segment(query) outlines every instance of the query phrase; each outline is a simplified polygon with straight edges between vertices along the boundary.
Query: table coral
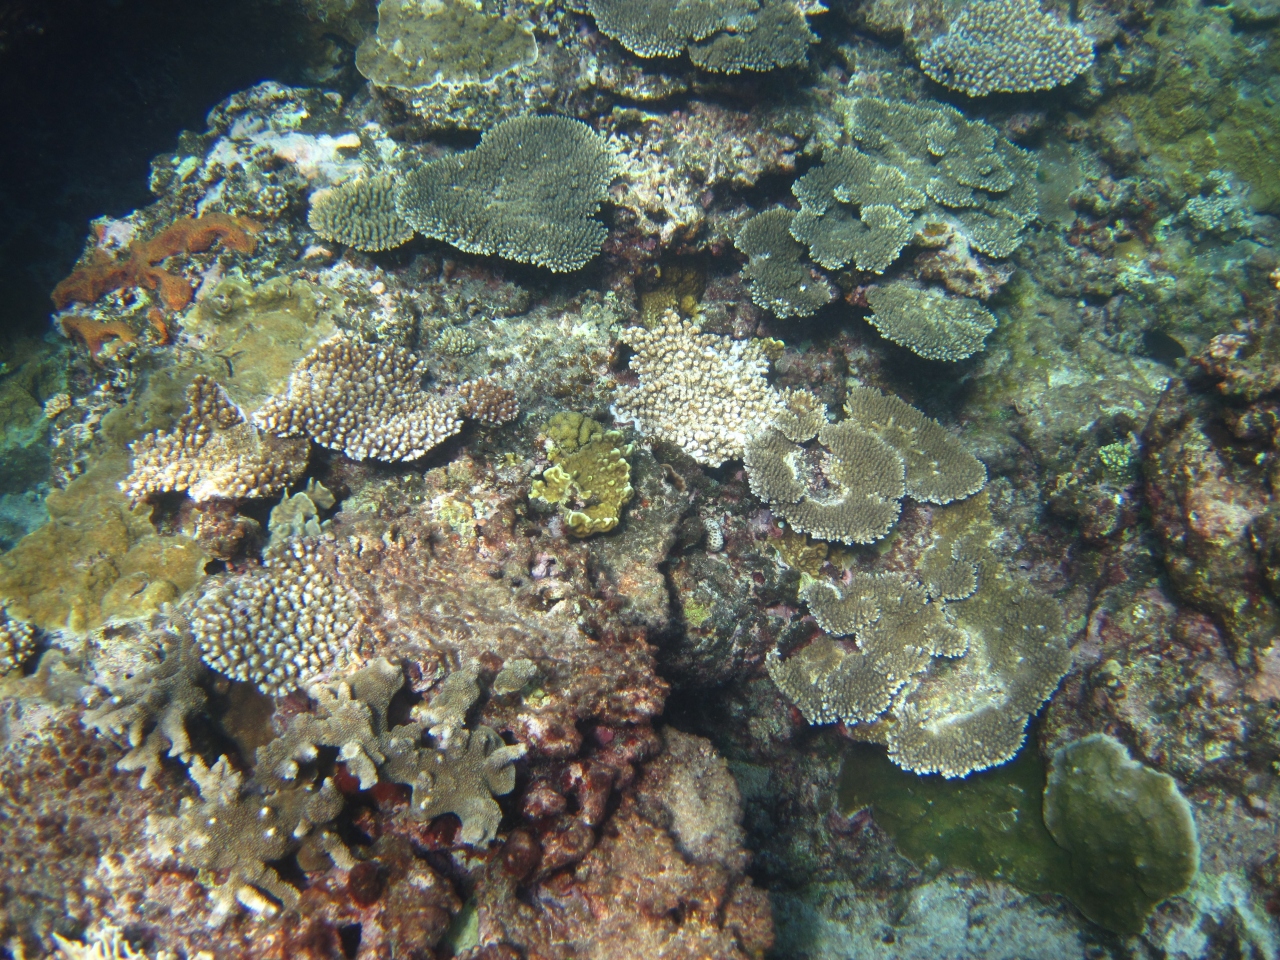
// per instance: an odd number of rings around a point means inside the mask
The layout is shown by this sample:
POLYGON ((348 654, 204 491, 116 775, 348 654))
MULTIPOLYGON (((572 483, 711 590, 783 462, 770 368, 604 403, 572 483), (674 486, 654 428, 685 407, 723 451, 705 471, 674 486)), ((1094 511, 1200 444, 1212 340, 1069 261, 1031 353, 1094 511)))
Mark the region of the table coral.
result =
POLYGON ((394 182, 392 176, 384 176, 348 183, 312 194, 308 215, 308 224, 320 237, 367 252, 376 252, 398 247, 412 239, 414 231, 397 213, 394 201, 394 182))
POLYGON ((1093 42, 1078 26, 1065 24, 1056 17, 1042 11, 1038 0, 971 0, 952 21, 947 32, 922 49, 919 56, 920 68, 936 82, 975 97, 995 92, 1016 93, 1051 89, 1070 82, 1094 62, 1093 42))
POLYGON ((156 265, 180 253, 203 252, 219 241, 226 250, 249 255, 256 249, 256 235, 262 226, 249 219, 220 213, 212 213, 195 218, 180 218, 146 241, 134 241, 129 247, 125 258, 117 259, 96 247, 91 251, 88 263, 78 268, 55 287, 52 296, 55 306, 61 311, 74 302, 91 304, 110 291, 135 287, 157 292, 161 303, 170 311, 181 311, 191 302, 193 291, 185 278, 165 271, 156 265))
POLYGON ((132 444, 133 463, 130 473, 120 487, 132 500, 144 500, 159 493, 184 492, 197 503, 215 499, 237 500, 272 497, 293 483, 305 472, 310 445, 303 439, 285 439, 261 434, 229 399, 220 384, 199 374, 188 389, 189 408, 171 431, 149 433, 132 444))
POLYGON ((985 348, 985 337, 998 325, 995 316, 980 303, 966 297, 949 296, 937 290, 913 287, 902 282, 868 288, 867 301, 873 312, 866 318, 884 337, 927 359, 947 361, 962 360, 985 348))
POLYGON ((756 215, 744 224, 735 241, 739 250, 749 257, 742 274, 750 281, 752 299, 758 305, 770 310, 779 318, 810 315, 833 299, 833 293, 829 283, 803 262, 804 249, 791 234, 794 212, 777 208, 756 215))
POLYGON ((608 230, 593 217, 615 174, 615 163, 606 141, 581 121, 554 116, 513 118, 487 130, 476 149, 433 161, 407 174, 396 192, 396 207, 402 219, 424 236, 445 241, 468 253, 495 255, 565 273, 579 269, 599 252, 608 230))
POLYGON ((323 446, 340 451, 351 458, 396 461, 418 459, 461 428, 457 404, 422 389, 427 366, 419 357, 399 347, 374 345, 346 334, 339 334, 320 344, 296 365, 285 392, 266 401, 253 417, 260 428, 279 437, 307 436, 323 446))

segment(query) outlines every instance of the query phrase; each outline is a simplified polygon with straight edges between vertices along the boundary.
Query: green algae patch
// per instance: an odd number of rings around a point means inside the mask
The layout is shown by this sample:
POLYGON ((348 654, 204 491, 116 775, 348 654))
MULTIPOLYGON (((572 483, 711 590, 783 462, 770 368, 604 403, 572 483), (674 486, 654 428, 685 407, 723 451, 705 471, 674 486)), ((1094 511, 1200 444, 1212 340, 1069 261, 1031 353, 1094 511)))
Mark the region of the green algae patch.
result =
POLYGON ((869 805, 878 824, 888 832, 904 855, 923 867, 958 868, 1009 883, 1029 893, 1066 893, 1070 877, 1070 860, 1046 828, 1040 811, 1046 771, 1036 749, 1023 749, 1012 762, 956 780, 912 774, 895 766, 880 748, 855 744, 845 755, 841 773, 838 800, 841 812, 847 816, 869 805))

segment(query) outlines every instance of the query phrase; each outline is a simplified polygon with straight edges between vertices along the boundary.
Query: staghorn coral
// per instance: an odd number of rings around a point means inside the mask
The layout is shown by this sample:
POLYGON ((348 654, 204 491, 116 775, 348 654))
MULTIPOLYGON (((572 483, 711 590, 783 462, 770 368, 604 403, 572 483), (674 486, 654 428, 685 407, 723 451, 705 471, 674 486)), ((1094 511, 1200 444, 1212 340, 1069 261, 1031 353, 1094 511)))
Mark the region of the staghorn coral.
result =
POLYGON ((175 622, 162 624, 145 638, 151 649, 141 668, 96 677, 97 683, 108 690, 109 696, 102 704, 85 712, 82 723, 102 736, 113 735, 125 738, 130 749, 115 765, 123 771, 141 771, 138 788, 145 789, 153 785, 162 768, 164 755, 183 762, 191 759, 192 747, 186 728, 186 719, 204 709, 206 694, 199 684, 205 669, 192 638, 181 620, 175 617, 175 622))
POLYGON ((250 219, 212 212, 197 218, 181 218, 147 241, 133 241, 125 258, 115 259, 97 246, 91 252, 88 263, 78 268, 54 288, 52 299, 58 309, 65 309, 71 302, 92 303, 112 290, 135 287, 157 292, 163 306, 172 311, 182 310, 191 302, 193 291, 186 279, 155 266, 175 254, 207 251, 214 242, 220 242, 225 249, 244 254, 252 253, 256 248, 255 234, 263 227, 250 219))
MULTIPOLYGON (((119 929, 108 924, 99 931, 85 934, 86 940, 80 941, 67 939, 54 932, 52 938, 57 947, 56 960, 149 960, 145 952, 135 950, 119 929)), ((174 955, 166 953, 161 955, 166 959, 174 955)))
POLYGON ((378 5, 378 28, 357 47, 355 61, 357 70, 377 86, 417 91, 434 86, 490 82, 501 75, 536 62, 539 48, 528 27, 506 18, 487 15, 479 7, 460 0, 383 0, 378 5))
POLYGON ((615 161, 606 141, 583 122, 560 116, 536 117, 512 118, 486 131, 476 149, 430 162, 407 174, 395 195, 399 215, 423 236, 444 241, 466 252, 500 257, 547 268, 557 273, 580 269, 598 253, 607 235, 606 227, 593 217, 615 174, 615 161))
POLYGON ((737 248, 749 258, 741 273, 750 281, 752 299, 757 305, 770 310, 779 318, 810 315, 830 301, 834 295, 830 285, 803 262, 804 250, 791 234, 792 221, 796 214, 781 207, 755 215, 743 226, 736 239, 737 248))
POLYGON ((157 848, 170 852, 182 863, 206 872, 212 883, 209 893, 214 905, 208 917, 209 925, 219 925, 238 904, 258 914, 271 915, 279 910, 273 899, 289 904, 298 901, 298 890, 283 880, 269 864, 293 852, 316 825, 330 821, 340 812, 344 800, 329 778, 317 788, 298 786, 266 793, 232 767, 224 755, 210 767, 198 756, 191 758, 189 772, 199 791, 199 800, 184 797, 175 816, 149 816, 146 828, 157 848))
POLYGON ((390 176, 385 175, 365 180, 355 181, 312 194, 307 223, 322 238, 368 252, 382 251, 398 247, 413 238, 414 231, 397 213, 394 200, 395 183, 390 176))
POLYGON ((619 338, 635 350, 630 369, 641 379, 638 386, 620 388, 613 410, 620 419, 634 421, 639 430, 675 444, 700 463, 715 467, 741 455, 747 442, 762 426, 783 410, 783 401, 765 380, 770 358, 768 340, 737 340, 701 332, 696 325, 669 311, 654 328, 631 327, 619 338))
POLYGON ((498 425, 512 421, 519 415, 519 402, 513 390, 502 387, 490 379, 467 380, 458 386, 457 392, 461 402, 460 413, 467 418, 492 425, 498 425))
POLYGON ((618 41, 630 51, 642 57, 676 57, 687 50, 693 63, 703 69, 720 73, 761 72, 806 62, 808 45, 817 39, 810 31, 800 10, 789 0, 732 0, 726 3, 713 0, 588 0, 587 6, 601 32, 618 41))
POLYGON ((34 630, 30 624, 10 617, 7 612, 0 608, 0 676, 19 670, 30 660, 37 648, 34 630))
POLYGON ((790 228, 795 239, 809 246, 812 258, 827 269, 841 269, 851 262, 859 269, 882 274, 913 236, 912 215, 926 206, 925 192, 910 183, 901 168, 877 161, 851 146, 826 151, 822 164, 795 181, 791 190, 802 205, 790 228))
POLYGON ((936 290, 916 287, 902 282, 867 289, 867 301, 873 312, 866 318, 884 337, 927 359, 949 361, 962 360, 983 349, 986 337, 997 325, 996 317, 979 302, 965 297, 950 296, 936 290))
POLYGON ((530 497, 559 506, 569 530, 576 536, 585 537, 614 529, 620 521, 622 509, 631 499, 634 492, 630 482, 631 468, 627 458, 631 451, 630 445, 621 445, 622 435, 617 431, 607 431, 596 421, 573 412, 563 412, 552 417, 545 428, 551 464, 531 486, 530 497))
MULTIPOLYGON (((906 103, 870 97, 857 97, 836 101, 848 134, 871 160, 900 170, 909 189, 923 193, 930 201, 915 213, 914 232, 960 233, 971 247, 992 257, 1008 257, 1022 242, 1022 232, 1038 211, 1037 162, 1031 154, 1013 145, 982 120, 968 120, 956 108, 930 101, 906 103)), ((842 207, 832 206, 824 216, 844 212, 842 207)))
POLYGON ((121 490, 135 502, 159 493, 184 492, 197 504, 215 499, 236 500, 274 496, 301 476, 306 470, 309 448, 305 440, 264 436, 248 421, 217 382, 203 375, 196 375, 187 391, 188 409, 171 430, 149 433, 130 445, 133 456, 131 472, 120 484, 121 490))
POLYGON ((306 684, 352 655, 358 635, 357 599, 338 574, 335 548, 324 538, 302 538, 267 549, 262 568, 216 580, 195 605, 190 616, 191 629, 205 663, 234 680, 254 683, 267 695, 281 695, 306 684))
POLYGON ((340 451, 352 459, 411 460, 419 458, 462 427, 455 404, 422 390, 421 382, 426 373, 425 363, 409 351, 390 345, 375 345, 340 333, 322 343, 298 363, 290 377, 286 393, 268 399, 254 416, 260 428, 279 437, 306 436, 323 446, 340 451))
POLYGON ((1038 0, 971 0, 951 23, 948 31, 919 51, 920 68, 934 81, 976 97, 995 92, 1018 93, 1051 89, 1070 82, 1094 62, 1093 41, 1079 28, 1042 11, 1038 0))

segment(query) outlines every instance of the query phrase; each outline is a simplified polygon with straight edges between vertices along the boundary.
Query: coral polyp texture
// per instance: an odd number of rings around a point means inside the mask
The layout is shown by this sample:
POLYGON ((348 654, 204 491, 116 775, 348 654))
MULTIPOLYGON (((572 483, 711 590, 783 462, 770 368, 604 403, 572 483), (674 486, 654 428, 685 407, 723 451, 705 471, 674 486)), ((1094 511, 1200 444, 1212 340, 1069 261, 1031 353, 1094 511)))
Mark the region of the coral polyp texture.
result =
POLYGON ((19 670, 31 659, 37 648, 34 629, 29 623, 11 618, 6 612, 0 609, 0 676, 19 670))
POLYGON ((375 252, 395 248, 411 240, 415 232, 397 213, 394 200, 395 181, 388 175, 349 183, 313 194, 307 219, 310 227, 322 238, 368 252, 375 252))
POLYGON ((1024 743, 1026 722, 1054 690, 1070 664, 1060 605, 1012 573, 989 548, 994 533, 985 495, 934 511, 931 540, 912 573, 855 574, 850 582, 838 585, 821 579, 806 586, 801 595, 826 634, 783 661, 774 653, 767 664, 772 680, 812 723, 850 723, 852 737, 886 742, 890 758, 903 769, 955 778, 1008 761, 1024 743))
POLYGON ((205 376, 197 374, 187 392, 188 409, 170 431, 149 433, 132 444, 132 470, 119 486, 133 500, 142 500, 159 493, 184 492, 197 503, 216 499, 235 500, 273 496, 297 480, 306 470, 309 448, 306 439, 284 439, 260 433, 243 415, 219 384, 205 376))
POLYGON ((467 380, 458 386, 457 393, 460 400, 460 413, 468 419, 492 425, 498 425, 512 421, 519 416, 519 402, 515 392, 489 379, 467 380))
POLYGON ((206 664, 231 679, 253 683, 265 694, 280 695, 305 686, 353 656, 359 639, 360 614, 356 597, 344 583, 339 572, 335 548, 324 538, 305 538, 284 542, 267 550, 262 567, 247 572, 214 580, 190 612, 190 628, 206 664))
POLYGON ((378 86, 413 90, 435 86, 490 82, 504 73, 535 62, 538 56, 537 41, 526 26, 507 18, 489 15, 465 0, 383 0, 378 5, 378 30, 357 47, 355 62, 360 73, 378 86))
POLYGON ((911 286, 903 282, 868 288, 867 301, 873 312, 867 318, 884 337, 927 359, 949 361, 962 360, 984 349, 986 336, 998 325, 995 316, 978 301, 965 297, 952 296, 936 290, 911 286))
POLYGON ((828 424, 807 401, 799 407, 793 398, 785 414, 777 415, 770 426, 756 434, 746 445, 744 460, 752 492, 799 531, 821 539, 846 543, 870 543, 885 537, 899 517, 901 497, 908 496, 918 500, 944 504, 976 493, 986 483, 986 468, 936 422, 898 398, 868 387, 850 387, 846 404, 847 420, 828 424), (821 451, 802 446, 816 436, 821 451))
MULTIPOLYGON (((853 240, 866 244, 872 240, 852 225, 849 206, 888 207, 903 215, 913 210, 913 232, 953 229, 974 249, 992 257, 1009 257, 1021 244, 1024 230, 1038 211, 1037 162, 1032 154, 1015 146, 982 120, 970 120, 954 107, 926 100, 910 103, 860 96, 836 102, 847 132, 867 159, 859 159, 845 149, 833 161, 837 169, 828 173, 825 166, 798 181, 794 192, 802 202, 803 232, 818 241, 832 243, 841 256, 854 254, 853 240), (868 174, 874 190, 843 174, 846 167, 868 174), (830 226, 808 222, 813 218, 835 220, 830 226), (885 170, 883 166, 896 168, 904 180, 885 170), (921 193, 928 199, 922 206, 915 205, 921 193)), ((867 263, 882 263, 889 252, 897 218, 882 210, 869 230, 881 224, 867 263)))
POLYGON ((308 436, 317 443, 356 460, 402 461, 418 459, 461 428, 457 403, 423 390, 422 381, 427 373, 425 362, 405 349, 391 345, 376 345, 341 333, 322 343, 296 365, 285 392, 266 401, 254 416, 262 430, 280 437, 308 436))
POLYGON ((675 57, 687 51, 692 62, 704 70, 732 74, 747 71, 763 71, 805 63, 809 44, 816 42, 799 7, 789 0, 633 0, 588 0, 587 7, 602 32, 640 57, 675 57))
POLYGON ((635 422, 641 433, 652 435, 678 446, 700 463, 715 467, 741 456, 749 439, 784 409, 781 397, 766 381, 770 360, 768 341, 736 340, 700 331, 697 325, 669 311, 653 328, 634 327, 622 332, 620 339, 635 351, 629 368, 639 379, 638 386, 620 386, 614 406, 618 418, 635 422))
POLYGON ((632 499, 631 470, 627 457, 631 450, 618 431, 606 431, 598 422, 573 412, 554 415, 545 428, 551 464, 531 486, 530 497, 559 507, 569 529, 575 536, 584 537, 613 530, 621 520, 622 508, 632 499))
POLYGON ((1094 59, 1094 43, 1081 29, 1042 11, 1039 0, 971 0, 951 23, 947 32, 924 47, 919 56, 920 68, 936 82, 975 97, 993 93, 1018 93, 1052 89, 1070 82, 1090 66, 1094 59))
POLYGON ((396 207, 402 219, 424 236, 444 241, 464 251, 534 264, 559 273, 578 270, 599 253, 608 232, 594 216, 614 176, 617 165, 606 141, 580 120, 554 117, 514 117, 485 132, 477 148, 427 163, 404 176, 396 195, 396 207))
POLYGON ((243 254, 252 254, 256 248, 255 234, 261 231, 261 225, 247 218, 220 213, 209 213, 196 218, 180 218, 146 241, 134 241, 128 248, 124 257, 117 258, 103 251, 101 247, 94 247, 86 264, 78 268, 54 288, 52 298, 57 309, 64 309, 73 302, 91 304, 112 290, 136 287, 155 292, 164 308, 174 311, 182 310, 191 302, 193 291, 190 283, 182 276, 167 272, 156 264, 180 253, 204 252, 217 241, 226 249, 243 254))
POLYGON ((790 233, 795 213, 778 207, 756 215, 743 226, 736 239, 737 248, 749 258, 741 273, 750 281, 752 299, 757 305, 770 310, 779 318, 810 315, 832 300, 833 293, 829 283, 804 262, 804 249, 790 233))

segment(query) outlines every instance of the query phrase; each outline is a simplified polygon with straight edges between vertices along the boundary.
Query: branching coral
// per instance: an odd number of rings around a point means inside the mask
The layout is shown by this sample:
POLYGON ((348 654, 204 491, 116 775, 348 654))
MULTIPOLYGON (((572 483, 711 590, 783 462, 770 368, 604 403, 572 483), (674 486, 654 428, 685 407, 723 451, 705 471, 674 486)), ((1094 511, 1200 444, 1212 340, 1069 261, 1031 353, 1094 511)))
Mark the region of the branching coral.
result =
POLYGON ((321 445, 341 452, 352 458, 392 461, 417 459, 461 428, 456 404, 421 389, 427 366, 416 355, 396 346, 371 344, 342 333, 324 342, 299 362, 291 375, 286 393, 267 400, 254 416, 259 426, 278 437, 308 436, 321 445))
POLYGON ((868 288, 867 301, 874 312, 867 318, 884 337, 927 359, 953 361, 964 359, 985 348, 985 337, 998 325, 995 316, 976 300, 948 295, 936 290, 916 288, 903 282, 868 288))
POLYGON ((810 408, 795 412, 795 405, 747 443, 744 458, 752 491, 797 530, 824 539, 852 543, 871 543, 886 535, 898 518, 902 496, 941 504, 969 496, 985 485, 985 468, 938 424, 901 400, 868 387, 852 387, 846 405, 847 421, 828 424, 810 408), (816 436, 824 452, 811 451, 800 445, 816 436))
POLYGON ((632 449, 622 443, 622 435, 617 431, 607 431, 598 423, 577 413, 565 412, 554 416, 546 426, 551 464, 531 486, 530 497, 560 507, 569 530, 576 536, 584 537, 614 529, 620 521, 623 506, 632 499, 631 470, 627 457, 632 449))
POLYGON ((638 386, 620 388, 614 410, 621 419, 636 422, 641 432, 650 433, 678 446, 700 463, 716 466, 741 455, 748 440, 784 408, 781 397, 765 380, 770 358, 767 340, 738 340, 700 332, 696 325, 670 312, 652 329, 637 327, 626 330, 620 338, 635 350, 630 369, 641 379, 638 386))
POLYGON ((718 72, 764 71, 805 62, 809 43, 817 42, 799 9, 789 0, 679 0, 588 0, 587 5, 601 31, 641 57, 675 57, 687 50, 692 61, 702 69, 718 72))
POLYGON ((142 500, 162 492, 185 492, 197 503, 217 499, 235 500, 273 496, 298 479, 306 470, 309 448, 306 441, 261 435, 227 396, 221 386, 208 377, 197 375, 188 390, 188 409, 171 430, 149 433, 132 444, 133 460, 131 472, 119 486, 132 500, 142 500))
POLYGON ((976 97, 995 92, 1017 93, 1051 89, 1070 82, 1092 64, 1094 57, 1093 43, 1082 30, 1042 11, 1038 0, 971 0, 950 25, 949 31, 933 41, 920 54, 920 68, 936 82, 976 97))
POLYGON ((356 181, 316 193, 311 198, 308 219, 309 226, 322 238, 369 252, 383 251, 402 245, 413 237, 415 231, 397 213, 394 201, 394 180, 386 175, 366 180, 356 181))
POLYGON ((0 676, 21 669, 26 662, 30 660, 37 648, 34 630, 30 624, 10 617, 4 610, 0 608, 0 676))
POLYGON ((52 298, 57 309, 65 309, 71 302, 92 303, 108 292, 121 288, 138 287, 157 292, 163 305, 174 312, 190 304, 193 294, 190 284, 182 277, 167 272, 155 265, 179 253, 203 252, 219 241, 225 249, 240 253, 252 253, 256 247, 255 234, 262 229, 260 225, 246 218, 213 212, 197 218, 180 218, 148 241, 135 241, 128 249, 127 257, 117 260, 95 247, 87 264, 78 268, 54 288, 52 298))
POLYGON ((510 19, 488 15, 476 5, 460 0, 383 0, 378 5, 378 27, 376 33, 363 41, 357 49, 355 61, 358 71, 378 86, 414 90, 443 84, 486 83, 507 72, 533 63, 538 57, 537 42, 527 27, 510 19))
POLYGON ((794 212, 776 208, 756 215, 745 224, 737 236, 736 245, 749 259, 742 272, 751 284, 752 299, 757 305, 770 310, 779 318, 811 315, 834 297, 830 285, 803 262, 804 250, 791 234, 794 212))
POLYGON ((566 273, 581 268, 598 253, 607 235, 606 227, 593 217, 615 173, 615 162, 606 141, 583 122, 564 117, 520 117, 505 121, 485 133, 476 149, 427 163, 407 175, 396 193, 396 206, 401 217, 422 235, 444 241, 466 252, 493 255, 566 273))
POLYGON ((519 414, 519 403, 514 391, 504 387, 489 379, 467 380, 458 386, 457 392, 460 399, 460 413, 469 419, 493 425, 497 425, 513 421, 519 414))
POLYGON ((261 568, 217 581, 197 602, 191 614, 191 628, 206 663, 232 679, 254 683, 268 695, 284 694, 304 685, 350 656, 358 636, 359 615, 355 595, 341 582, 332 546, 325 539, 303 538, 268 548, 261 568))

